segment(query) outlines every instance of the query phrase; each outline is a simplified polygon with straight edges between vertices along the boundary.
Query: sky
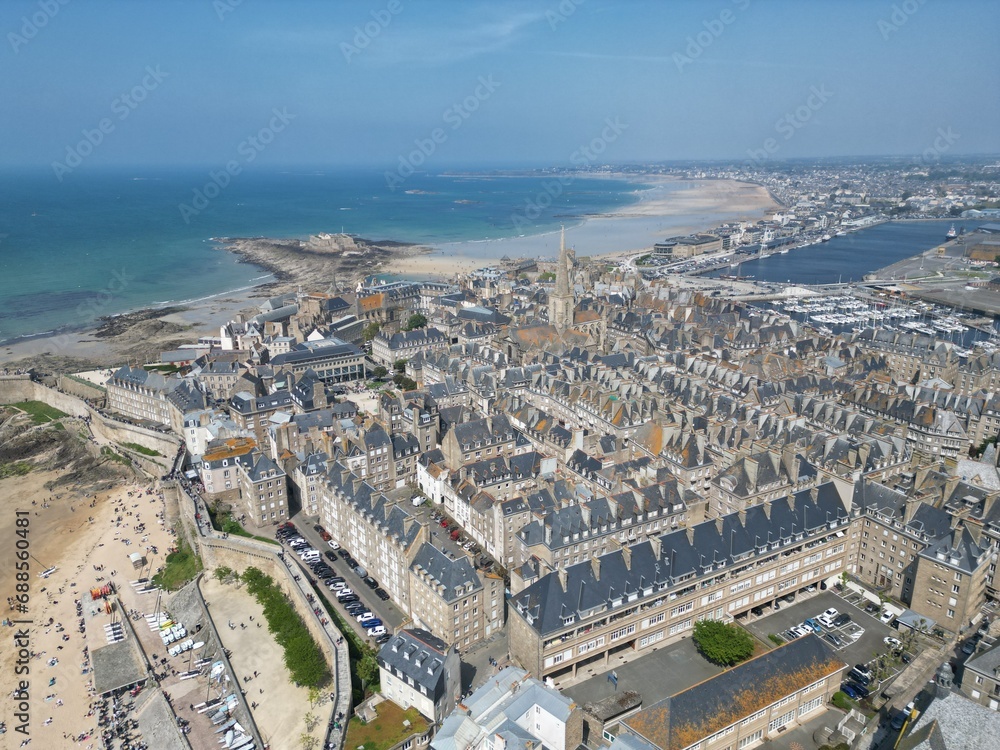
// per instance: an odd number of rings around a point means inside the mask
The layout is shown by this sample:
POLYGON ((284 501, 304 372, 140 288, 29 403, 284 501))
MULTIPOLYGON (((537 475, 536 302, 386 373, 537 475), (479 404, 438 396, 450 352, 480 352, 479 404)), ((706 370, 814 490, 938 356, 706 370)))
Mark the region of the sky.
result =
POLYGON ((423 166, 554 166, 689 160, 741 160, 765 150, 769 158, 918 154, 939 147, 954 156, 1000 152, 1000 17, 993 2, 970 0, 715 0, 711 1, 539 0, 535 2, 284 0, 3 0, 0 11, 0 167, 70 163, 76 155, 102 165, 327 165, 392 167, 423 166))

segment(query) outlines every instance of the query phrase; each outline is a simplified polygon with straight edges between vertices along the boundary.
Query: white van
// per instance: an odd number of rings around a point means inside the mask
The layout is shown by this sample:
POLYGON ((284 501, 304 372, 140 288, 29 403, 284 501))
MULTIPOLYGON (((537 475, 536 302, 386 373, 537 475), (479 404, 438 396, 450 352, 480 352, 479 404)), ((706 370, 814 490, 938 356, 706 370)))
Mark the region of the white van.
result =
POLYGON ((412 498, 411 503, 415 508, 421 505, 425 502, 425 498, 421 496, 416 496, 412 498))

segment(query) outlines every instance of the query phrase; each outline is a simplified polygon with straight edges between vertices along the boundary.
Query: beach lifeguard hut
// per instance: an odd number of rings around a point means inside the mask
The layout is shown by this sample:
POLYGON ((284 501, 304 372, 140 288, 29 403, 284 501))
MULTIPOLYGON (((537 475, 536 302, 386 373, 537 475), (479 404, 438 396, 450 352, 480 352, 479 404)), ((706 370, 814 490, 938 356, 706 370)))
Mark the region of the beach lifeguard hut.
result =
POLYGON ((139 570, 143 568, 146 564, 146 559, 143 554, 138 552, 134 552, 129 555, 131 561, 135 570, 139 570))

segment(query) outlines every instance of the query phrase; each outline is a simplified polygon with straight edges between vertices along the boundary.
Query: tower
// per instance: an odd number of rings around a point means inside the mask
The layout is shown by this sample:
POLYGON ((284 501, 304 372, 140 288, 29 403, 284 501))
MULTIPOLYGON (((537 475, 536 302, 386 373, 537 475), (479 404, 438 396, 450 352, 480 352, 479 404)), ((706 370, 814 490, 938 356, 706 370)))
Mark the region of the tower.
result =
POLYGON ((560 250, 556 271, 555 290, 549 295, 549 322, 561 333, 572 326, 574 314, 574 299, 570 287, 570 277, 571 259, 565 245, 565 231, 563 226, 561 231, 560 250))

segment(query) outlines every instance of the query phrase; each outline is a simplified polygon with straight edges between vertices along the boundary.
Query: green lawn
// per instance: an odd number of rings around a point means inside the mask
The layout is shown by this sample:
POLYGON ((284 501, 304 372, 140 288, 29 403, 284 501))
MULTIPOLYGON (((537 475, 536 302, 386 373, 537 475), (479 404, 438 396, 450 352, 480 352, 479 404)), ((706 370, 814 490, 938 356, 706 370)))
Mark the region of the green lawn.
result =
POLYGON ((136 443, 128 442, 120 443, 123 447, 146 456, 155 457, 161 457, 163 454, 153 449, 147 448, 136 443))
POLYGON ((214 529, 218 531, 271 544, 280 546, 280 544, 276 539, 252 534, 244 529, 232 516, 231 511, 219 512, 211 506, 208 507, 210 520, 214 529))
POLYGON ((386 750, 415 733, 425 733, 428 726, 426 721, 414 707, 404 711, 394 703, 387 700, 376 706, 378 717, 372 722, 365 724, 357 717, 351 719, 348 726, 344 746, 353 749, 361 747, 367 750, 386 750), (403 724, 404 719, 411 723, 407 728, 403 724))
POLYGON ((54 421, 69 415, 41 401, 26 401, 12 404, 10 405, 30 415, 36 425, 54 421))
POLYGON ((152 577, 154 584, 168 591, 175 591, 194 578, 203 568, 203 562, 186 543, 181 536, 179 542, 177 550, 167 555, 165 568, 152 577))

